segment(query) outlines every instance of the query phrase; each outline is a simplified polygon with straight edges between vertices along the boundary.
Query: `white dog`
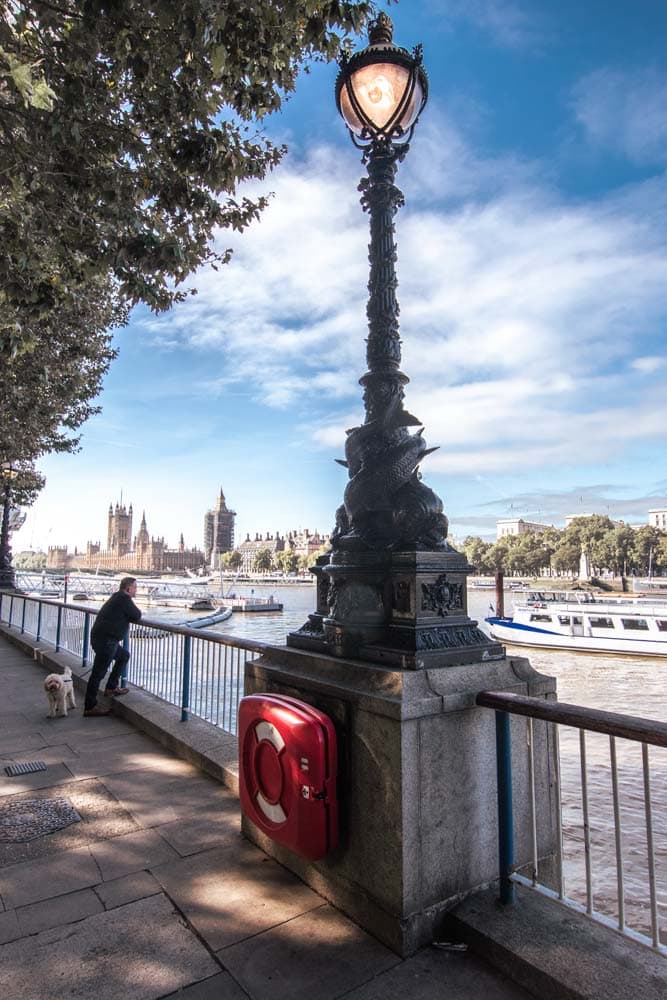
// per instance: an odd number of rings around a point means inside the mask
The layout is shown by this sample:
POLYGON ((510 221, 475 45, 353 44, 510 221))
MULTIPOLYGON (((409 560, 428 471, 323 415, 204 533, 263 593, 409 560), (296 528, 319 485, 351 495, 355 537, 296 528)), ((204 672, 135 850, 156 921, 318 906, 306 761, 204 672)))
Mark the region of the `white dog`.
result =
POLYGON ((49 704, 48 718, 54 718, 58 716, 68 716, 67 707, 76 708, 76 703, 74 695, 71 669, 66 666, 62 674, 51 673, 45 678, 44 687, 49 704))

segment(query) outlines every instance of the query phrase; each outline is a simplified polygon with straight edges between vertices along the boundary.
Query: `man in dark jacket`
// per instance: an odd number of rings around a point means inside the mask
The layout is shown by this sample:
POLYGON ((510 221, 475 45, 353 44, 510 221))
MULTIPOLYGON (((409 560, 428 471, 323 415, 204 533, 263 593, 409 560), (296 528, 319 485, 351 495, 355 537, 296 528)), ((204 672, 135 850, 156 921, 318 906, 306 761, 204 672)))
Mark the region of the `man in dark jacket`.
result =
POLYGON ((97 615, 91 631, 90 641, 95 654, 94 662, 85 695, 84 716, 105 716, 110 714, 110 709, 97 705, 97 697, 99 686, 113 660, 114 665, 105 689, 105 694, 116 696, 126 694, 130 689, 118 686, 123 672, 130 657, 129 653, 121 644, 127 633, 130 622, 138 622, 141 618, 141 612, 132 599, 136 596, 137 586, 136 578, 126 577, 120 581, 119 588, 101 608, 97 615))

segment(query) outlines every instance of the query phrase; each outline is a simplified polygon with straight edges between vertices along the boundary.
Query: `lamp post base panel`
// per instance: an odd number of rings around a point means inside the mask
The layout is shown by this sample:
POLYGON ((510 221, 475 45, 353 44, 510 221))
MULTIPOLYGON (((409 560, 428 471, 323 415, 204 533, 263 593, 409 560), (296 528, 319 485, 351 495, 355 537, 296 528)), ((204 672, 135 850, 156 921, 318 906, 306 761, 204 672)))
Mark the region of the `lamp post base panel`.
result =
POLYGON ((302 628, 287 637, 288 646, 414 670, 500 658, 504 655, 503 646, 489 638, 467 614, 467 576, 471 569, 464 556, 454 550, 421 552, 375 552, 349 553, 344 550, 331 553, 330 561, 319 560, 314 572, 317 578, 317 608, 302 628))

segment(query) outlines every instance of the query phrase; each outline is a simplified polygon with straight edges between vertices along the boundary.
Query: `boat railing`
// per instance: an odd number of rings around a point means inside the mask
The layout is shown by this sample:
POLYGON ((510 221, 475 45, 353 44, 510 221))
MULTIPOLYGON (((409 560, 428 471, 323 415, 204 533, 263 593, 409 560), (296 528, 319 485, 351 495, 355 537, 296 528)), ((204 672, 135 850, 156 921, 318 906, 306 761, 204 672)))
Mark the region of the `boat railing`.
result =
POLYGON ((667 871, 656 869, 656 858, 664 860, 667 844, 664 816, 653 816, 652 789, 667 787, 667 723, 530 697, 498 692, 483 692, 476 697, 477 705, 496 711, 496 730, 500 897, 501 903, 513 903, 515 883, 532 888, 667 956, 667 920, 659 908, 667 892, 667 871), (553 756, 553 774, 556 796, 556 852, 554 877, 552 859, 538 857, 534 748, 541 742, 537 726, 547 727, 547 743, 553 756), (529 783, 527 815, 514 816, 512 798, 512 760, 517 766, 521 754, 526 752, 529 783), (532 857, 528 877, 517 872, 514 857, 514 833, 519 824, 529 824, 532 857), (567 740, 567 759, 579 764, 562 775, 560 746, 567 740), (615 875, 609 885, 609 857, 615 858, 615 875))
MULTIPOLYGON (((235 734, 238 705, 243 693, 245 663, 271 648, 269 644, 214 632, 197 630, 181 625, 173 625, 143 616, 140 623, 131 625, 125 643, 132 651, 124 680, 180 709, 181 721, 187 721, 192 714, 230 733, 235 734)), ((0 621, 58 652, 65 651, 78 659, 86 674, 92 667, 94 653, 90 645, 90 633, 97 609, 13 593, 1 593, 0 598, 0 621)))

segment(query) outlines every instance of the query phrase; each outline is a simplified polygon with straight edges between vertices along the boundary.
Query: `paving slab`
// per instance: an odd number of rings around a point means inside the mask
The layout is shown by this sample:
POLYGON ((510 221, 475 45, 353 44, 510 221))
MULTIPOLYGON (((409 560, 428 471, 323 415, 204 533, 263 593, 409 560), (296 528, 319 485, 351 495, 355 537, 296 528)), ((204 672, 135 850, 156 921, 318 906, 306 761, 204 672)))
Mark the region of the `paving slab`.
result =
POLYGON ((210 804, 216 810, 228 794, 214 779, 205 776, 191 765, 187 764, 187 771, 177 776, 169 770, 137 770, 124 773, 103 776, 101 780, 110 791, 141 826, 150 827, 172 822, 195 814, 199 816, 210 804))
POLYGON ((0 913, 0 944, 20 938, 22 934, 16 913, 14 909, 0 913))
POLYGON ((221 846, 238 841, 241 834, 241 825, 238 801, 231 796, 226 796, 210 806, 207 813, 197 813, 197 817, 179 820, 159 826, 159 833, 181 856, 185 857, 216 846, 221 846))
POLYGON ((138 830, 139 826, 101 782, 90 779, 5 798, 0 800, 0 815, 4 805, 28 799, 58 797, 66 797, 81 817, 81 821, 59 831, 22 844, 0 843, 0 868, 23 861, 55 855, 108 838, 114 838, 138 830))
POLYGON ((0 772, 4 772, 5 767, 14 763, 21 763, 38 759, 48 765, 79 760, 79 754, 66 743, 44 745, 38 750, 30 748, 18 751, 6 752, 0 752, 0 772))
POLYGON ((235 847, 217 849, 152 869, 153 874, 210 948, 216 951, 324 904, 322 898, 286 870, 246 841, 240 839, 235 847))
POLYGON ((101 883, 94 887, 94 891, 107 910, 144 898, 154 895, 162 891, 161 887, 153 875, 145 871, 139 871, 114 880, 101 883))
POLYGON ((226 971, 215 976, 185 988, 172 996, 166 1000, 248 1000, 248 995, 226 971))
POLYGON ((468 1000, 475 998, 486 1000, 530 1000, 534 996, 499 974, 497 970, 469 951, 464 953, 440 951, 434 947, 425 949, 379 976, 345 994, 345 1000, 385 1000, 389 997, 406 997, 412 1000, 468 1000))
MULTIPOLYGON (((0 798, 27 791, 61 785, 75 780, 71 772, 63 762, 47 766, 45 771, 29 773, 10 778, 5 774, 4 769, 0 772, 0 798)), ((38 752, 33 759, 40 759, 38 752)))
POLYGON ((164 895, 158 895, 58 928, 0 947, 0 966, 3 970, 3 1000, 63 1000, 64 996, 98 1000, 156 1000, 198 980, 210 977, 219 971, 219 966, 187 927, 164 895))
POLYGON ((92 889, 84 889, 58 897, 30 904, 19 908, 15 911, 21 931, 21 936, 31 935, 47 929, 75 922, 104 910, 103 905, 92 889))
POLYGON ((161 763, 166 760, 171 761, 171 754, 157 746, 154 741, 140 734, 135 733, 118 739, 99 741, 84 748, 79 745, 76 760, 69 760, 68 765, 73 775, 78 778, 104 775, 135 770, 142 770, 154 767, 159 771, 161 763))
POLYGON ((67 893, 97 884, 102 880, 99 869, 88 848, 62 852, 54 857, 25 862, 0 869, 0 893, 7 908, 14 908, 67 893))
POLYGON ((325 905, 274 927, 256 936, 218 952, 221 961, 254 1000, 291 1000, 296 996, 315 996, 319 1000, 332 1000, 345 994, 354 987, 401 963, 400 958, 329 905, 325 905))
POLYGON ((128 874, 146 869, 180 857, 178 853, 153 829, 143 829, 125 835, 90 845, 89 849, 98 865, 103 881, 114 880, 128 874))
POLYGON ((32 732, 24 730, 24 727, 20 727, 11 733, 6 730, 0 717, 0 724, 2 735, 0 739, 0 754, 8 754, 21 753, 47 746, 47 742, 40 732, 36 731, 32 732))

